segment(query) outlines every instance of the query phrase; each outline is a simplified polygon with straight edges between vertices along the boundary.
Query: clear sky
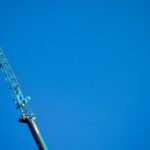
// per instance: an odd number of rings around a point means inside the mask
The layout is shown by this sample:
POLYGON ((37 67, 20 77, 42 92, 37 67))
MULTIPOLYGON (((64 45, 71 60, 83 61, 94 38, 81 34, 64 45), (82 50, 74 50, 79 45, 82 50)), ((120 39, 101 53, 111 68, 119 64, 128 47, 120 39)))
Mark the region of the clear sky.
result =
MULTIPOLYGON (((150 62, 150 2, 147 0, 61 0, 26 0, 22 1, 18 0, 0 0, 0 44, 8 58, 20 83, 24 96, 30 95, 32 99, 30 105, 37 117, 36 121, 47 144, 50 150, 150 150, 150 93, 150 72, 149 68, 150 62)), ((29 131, 26 125, 17 122, 18 116, 5 82, 2 75, 0 75, 0 134, 0 149, 5 150, 36 150, 37 148, 29 131)))

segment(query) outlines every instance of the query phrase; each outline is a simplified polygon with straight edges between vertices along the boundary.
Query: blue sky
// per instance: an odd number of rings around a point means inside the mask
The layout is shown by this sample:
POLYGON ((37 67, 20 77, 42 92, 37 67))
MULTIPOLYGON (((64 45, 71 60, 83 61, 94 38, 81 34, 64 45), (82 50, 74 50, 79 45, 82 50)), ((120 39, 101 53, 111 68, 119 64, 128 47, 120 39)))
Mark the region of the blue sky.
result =
MULTIPOLYGON (((150 99, 150 73, 149 69, 150 61, 150 27, 150 18, 149 1, 143 0, 144 1, 132 0, 128 1, 110 0, 103 1, 99 0, 78 0, 74 1, 58 0, 54 1, 42 0, 11 1, 7 0, 0 0, 0 44, 5 52, 12 67, 20 83, 23 92, 25 96, 31 96, 30 106, 37 117, 36 121, 47 144, 50 150, 149 150, 150 132, 150 109, 149 111, 150 99)), ((32 137, 26 125, 17 122, 18 116, 5 82, 1 74, 0 79, 0 107, 0 116, 1 120, 0 127, 0 149, 9 149, 22 150, 37 149, 32 137)))

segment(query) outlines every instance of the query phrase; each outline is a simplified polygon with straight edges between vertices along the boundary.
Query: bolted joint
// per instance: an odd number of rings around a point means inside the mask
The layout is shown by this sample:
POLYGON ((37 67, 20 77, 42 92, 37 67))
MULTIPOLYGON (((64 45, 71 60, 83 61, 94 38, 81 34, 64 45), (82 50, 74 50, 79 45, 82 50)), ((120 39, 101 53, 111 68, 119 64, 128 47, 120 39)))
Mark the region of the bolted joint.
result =
POLYGON ((26 123, 28 119, 36 120, 35 119, 35 117, 33 113, 22 113, 19 118, 18 121, 21 122, 26 123))
POLYGON ((24 101, 23 103, 17 102, 16 105, 17 109, 21 108, 25 108, 26 107, 26 103, 24 101))

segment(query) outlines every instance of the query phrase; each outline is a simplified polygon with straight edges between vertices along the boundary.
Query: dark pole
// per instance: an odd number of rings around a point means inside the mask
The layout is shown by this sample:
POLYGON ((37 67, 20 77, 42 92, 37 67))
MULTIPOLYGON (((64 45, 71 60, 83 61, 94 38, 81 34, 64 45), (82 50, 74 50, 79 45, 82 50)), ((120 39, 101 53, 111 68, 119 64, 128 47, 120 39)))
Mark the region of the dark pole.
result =
POLYGON ((35 142, 36 142, 39 149, 40 150, 48 150, 44 141, 36 125, 35 121, 31 119, 27 119, 27 123, 32 134, 34 138, 35 142))
POLYGON ((30 130, 32 134, 37 145, 39 149, 40 150, 48 150, 48 148, 47 148, 45 143, 41 135, 35 122, 33 119, 26 119, 24 123, 27 123, 30 130))

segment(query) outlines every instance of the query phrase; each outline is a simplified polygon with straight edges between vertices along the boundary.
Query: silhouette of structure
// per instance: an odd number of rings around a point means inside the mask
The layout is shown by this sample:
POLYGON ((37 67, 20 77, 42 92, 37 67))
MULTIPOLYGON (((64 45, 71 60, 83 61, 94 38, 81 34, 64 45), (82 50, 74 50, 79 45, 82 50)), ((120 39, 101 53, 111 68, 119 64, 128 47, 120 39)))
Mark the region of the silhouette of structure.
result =
POLYGON ((32 134, 37 145, 39 149, 40 150, 48 150, 44 141, 41 135, 35 122, 35 116, 31 110, 28 105, 28 101, 30 100, 30 96, 24 97, 21 91, 20 86, 14 74, 14 73, 9 64, 2 49, 0 47, 0 68, 4 77, 8 84, 8 87, 11 93, 13 100, 18 111, 19 117, 19 122, 26 123, 28 126, 32 134))

